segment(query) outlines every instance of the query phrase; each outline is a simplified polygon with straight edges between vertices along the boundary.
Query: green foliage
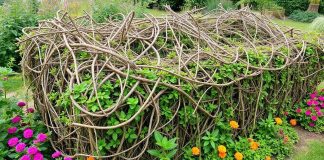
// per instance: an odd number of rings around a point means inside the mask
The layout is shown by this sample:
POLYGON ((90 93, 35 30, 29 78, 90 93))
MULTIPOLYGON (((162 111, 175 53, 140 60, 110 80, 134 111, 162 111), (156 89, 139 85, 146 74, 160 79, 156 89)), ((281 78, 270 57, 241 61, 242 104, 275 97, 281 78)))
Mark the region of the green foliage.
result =
POLYGON ((0 67, 0 76, 7 76, 11 74, 12 72, 13 74, 13 70, 10 68, 4 67, 0 67))
POLYGON ((309 1, 307 0, 276 0, 276 3, 280 6, 281 6, 285 9, 285 13, 286 15, 290 15, 292 13, 296 10, 306 11, 308 7, 309 3, 309 1))
POLYGON ((312 28, 310 29, 320 32, 324 32, 324 17, 317 17, 317 18, 312 21, 314 22, 312 22, 310 27, 312 28))
POLYGON ((225 9, 227 10, 232 9, 236 8, 235 7, 232 2, 233 1, 227 0, 208 0, 204 3, 206 3, 206 9, 210 11, 211 10, 217 9, 221 7, 219 6, 221 6, 225 9))
POLYGON ((204 7, 206 3, 206 0, 185 0, 185 6, 190 8, 197 7, 204 7))
POLYGON ((36 8, 32 5, 34 1, 32 0, 14 0, 8 1, 0 8, 0 38, 0 66, 11 67, 15 70, 19 69, 18 63, 19 63, 21 59, 20 55, 16 51, 18 48, 16 44, 17 42, 16 38, 19 38, 22 34, 22 29, 25 27, 35 26, 37 21, 37 12, 36 8))
POLYGON ((256 139, 260 140, 261 148, 263 147, 262 143, 263 144, 268 146, 270 154, 276 156, 276 159, 282 159, 282 160, 291 153, 293 148, 293 144, 297 142, 298 140, 298 135, 296 131, 292 128, 290 126, 285 120, 283 120, 283 124, 279 125, 280 124, 275 124, 273 117, 270 114, 267 119, 261 120, 258 124, 258 128, 256 133, 255 134, 256 139))
MULTIPOLYGON (((201 139, 202 139, 202 144, 204 153, 208 155, 214 151, 217 150, 217 146, 221 145, 225 145, 228 147, 233 147, 234 145, 234 143, 231 131, 228 125, 223 122, 224 121, 219 121, 217 124, 217 128, 216 128, 210 132, 208 130, 201 139)), ((212 156, 211 154, 210 156, 212 156)))
POLYGON ((100 0, 95 0, 92 9, 93 14, 92 15, 94 20, 95 20, 100 23, 104 22, 108 19, 116 20, 120 20, 124 18, 123 13, 126 17, 126 15, 131 12, 134 11, 136 17, 140 17, 138 18, 144 17, 144 13, 146 13, 146 6, 151 2, 149 1, 145 2, 135 5, 135 6, 126 1, 122 1, 114 0, 110 1, 100 0))
POLYGON ((174 157, 177 152, 177 144, 176 142, 177 138, 173 138, 169 140, 168 139, 167 137, 163 136, 159 132, 155 131, 154 133, 154 137, 157 145, 159 149, 150 150, 146 151, 153 156, 158 158, 161 160, 170 160, 174 157))
POLYGON ((304 11, 296 10, 297 11, 293 11, 293 12, 289 17, 290 19, 300 22, 305 22, 309 23, 313 21, 313 20, 319 16, 319 14, 317 13, 304 11))
POLYGON ((319 13, 324 14, 324 1, 321 1, 320 4, 319 9, 319 13))
POLYGON ((108 19, 114 19, 121 20, 123 17, 119 14, 124 12, 120 7, 118 3, 114 2, 110 3, 108 3, 102 0, 96 0, 94 5, 93 8, 93 19, 100 23, 104 22, 108 19))

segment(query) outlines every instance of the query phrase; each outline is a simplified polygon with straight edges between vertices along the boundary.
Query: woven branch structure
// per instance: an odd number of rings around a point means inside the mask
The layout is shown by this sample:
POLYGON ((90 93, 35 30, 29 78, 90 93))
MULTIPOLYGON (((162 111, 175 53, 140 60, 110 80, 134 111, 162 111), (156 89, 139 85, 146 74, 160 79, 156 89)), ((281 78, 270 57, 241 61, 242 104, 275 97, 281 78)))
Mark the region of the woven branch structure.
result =
POLYGON ((292 105, 305 95, 309 86, 317 82, 323 72, 323 59, 318 59, 319 55, 323 55, 323 48, 301 40, 297 34, 283 31, 269 20, 246 9, 213 13, 204 15, 195 11, 178 14, 169 9, 169 14, 159 18, 148 15, 144 18, 135 18, 132 12, 121 20, 111 20, 98 24, 89 15, 73 19, 68 14, 59 12, 55 19, 39 22, 39 27, 23 29, 25 34, 20 40, 21 50, 23 54, 22 64, 25 76, 32 82, 35 106, 40 112, 44 121, 52 135, 52 144, 55 149, 74 157, 82 157, 91 156, 106 159, 153 159, 146 151, 156 146, 152 134, 157 131, 168 137, 178 137, 177 143, 180 149, 174 159, 181 159, 181 149, 193 143, 207 131, 215 127, 215 122, 223 117, 227 120, 234 119, 239 122, 240 127, 234 135, 246 135, 255 129, 258 120, 271 112, 279 114, 287 107, 292 105), (309 68, 311 59, 316 62, 309 68), (310 47, 313 54, 307 55, 310 47))

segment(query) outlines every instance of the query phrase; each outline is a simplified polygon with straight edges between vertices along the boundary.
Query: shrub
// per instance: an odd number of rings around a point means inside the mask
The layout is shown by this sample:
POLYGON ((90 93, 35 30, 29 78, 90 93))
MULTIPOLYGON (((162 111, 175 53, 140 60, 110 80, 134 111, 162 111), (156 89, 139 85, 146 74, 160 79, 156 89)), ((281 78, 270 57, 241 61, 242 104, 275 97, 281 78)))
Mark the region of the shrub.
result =
POLYGON ((17 42, 16 38, 19 38, 22 34, 22 30, 24 27, 35 26, 37 21, 37 12, 32 4, 33 4, 33 0, 29 0, 25 1, 21 0, 14 0, 8 1, 0 8, 0 32, 0 66, 12 67, 15 71, 19 69, 18 63, 20 62, 21 58, 19 54, 16 51, 18 48, 16 44, 17 42))
POLYGON ((119 19, 119 20, 123 18, 119 13, 124 13, 124 10, 121 10, 120 6, 116 3, 115 2, 111 3, 105 3, 105 2, 100 0, 96 0, 95 3, 95 5, 93 7, 93 19, 100 23, 101 23, 107 20, 107 18, 112 19, 119 19))
POLYGON ((134 6, 128 3, 117 1, 109 1, 109 2, 102 0, 96 0, 93 6, 93 19, 100 23, 104 22, 108 19, 119 20, 123 19, 123 14, 125 15, 134 10, 136 18, 137 17, 143 17, 146 12, 146 6, 149 4, 145 3, 145 5, 138 4, 134 6))
POLYGON ((319 9, 319 13, 324 14, 324 1, 321 1, 320 4, 319 9))
POLYGON ((285 13, 286 15, 290 15, 292 13, 296 10, 300 10, 303 11, 307 10, 309 4, 309 0, 276 0, 276 3, 280 6, 281 6, 285 9, 285 13))
POLYGON ((313 21, 313 20, 319 16, 319 14, 318 13, 303 11, 297 10, 293 12, 289 17, 290 19, 301 22, 305 22, 309 23, 313 21))
POLYGON ((314 31, 324 32, 324 17, 318 17, 312 22, 311 27, 311 29, 316 30, 314 31))

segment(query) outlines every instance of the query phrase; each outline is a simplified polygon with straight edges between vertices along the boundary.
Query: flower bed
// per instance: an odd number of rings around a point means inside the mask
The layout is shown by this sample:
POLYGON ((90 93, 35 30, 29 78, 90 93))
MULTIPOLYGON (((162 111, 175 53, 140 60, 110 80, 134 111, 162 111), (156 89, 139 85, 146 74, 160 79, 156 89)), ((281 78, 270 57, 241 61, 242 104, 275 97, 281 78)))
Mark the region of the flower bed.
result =
POLYGON ((294 124, 298 123, 306 129, 312 132, 316 132, 320 133, 324 132, 324 120, 323 116, 324 110, 324 89, 320 89, 320 90, 314 92, 310 94, 308 99, 306 99, 295 105, 295 106, 289 113, 289 117, 291 118, 290 123, 294 124))

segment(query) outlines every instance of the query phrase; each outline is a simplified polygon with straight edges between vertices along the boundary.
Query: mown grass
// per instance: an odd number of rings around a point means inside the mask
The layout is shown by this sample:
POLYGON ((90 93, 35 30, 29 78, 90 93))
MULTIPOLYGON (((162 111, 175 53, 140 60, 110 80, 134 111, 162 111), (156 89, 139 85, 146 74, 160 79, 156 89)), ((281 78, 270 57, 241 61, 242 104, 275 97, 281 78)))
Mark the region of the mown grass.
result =
POLYGON ((302 31, 309 32, 313 30, 310 27, 311 23, 306 23, 298 22, 288 19, 284 20, 278 19, 273 19, 272 21, 277 24, 281 26, 286 26, 286 27, 298 29, 302 31))
POLYGON ((324 158, 324 142, 322 141, 317 141, 313 140, 315 141, 309 141, 307 145, 307 150, 299 151, 295 153, 292 157, 292 160, 323 160, 324 158))
POLYGON ((9 76, 7 81, 1 81, 3 82, 3 86, 7 93, 14 92, 18 92, 22 90, 23 90, 23 88, 24 84, 23 79, 21 75, 15 75, 13 76, 9 76))

